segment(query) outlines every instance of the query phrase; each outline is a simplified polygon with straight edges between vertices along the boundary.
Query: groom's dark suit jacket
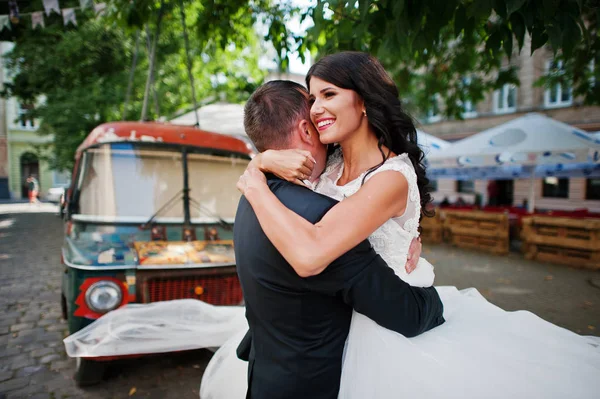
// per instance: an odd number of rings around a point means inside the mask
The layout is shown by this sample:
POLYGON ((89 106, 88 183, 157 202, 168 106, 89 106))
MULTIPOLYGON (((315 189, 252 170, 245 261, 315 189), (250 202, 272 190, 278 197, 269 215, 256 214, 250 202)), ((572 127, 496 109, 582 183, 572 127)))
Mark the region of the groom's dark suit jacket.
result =
MULTIPOLYGON (((265 235, 250 204, 243 196, 238 207, 234 228, 234 237, 237 268, 244 295, 249 332, 238 349, 238 356, 249 359, 248 380, 248 397, 254 399, 296 399, 337 398, 340 383, 343 349, 349 330, 352 308, 387 328, 409 337, 415 336, 443 323, 443 306, 435 288, 415 288, 402 281, 374 251, 366 240, 329 265, 321 274, 307 278, 300 278, 265 235)), ((318 222, 337 201, 288 182, 268 176, 269 187, 283 204, 312 223, 318 222)))

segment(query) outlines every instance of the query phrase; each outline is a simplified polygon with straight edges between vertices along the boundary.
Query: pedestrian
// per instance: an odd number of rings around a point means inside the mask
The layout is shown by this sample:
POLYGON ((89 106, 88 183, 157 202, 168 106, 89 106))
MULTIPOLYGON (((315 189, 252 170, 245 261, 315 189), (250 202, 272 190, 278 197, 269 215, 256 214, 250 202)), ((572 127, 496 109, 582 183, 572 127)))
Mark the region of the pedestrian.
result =
POLYGON ((28 186, 28 192, 29 204, 33 204, 38 202, 39 184, 38 180, 32 175, 29 175, 26 181, 28 186))

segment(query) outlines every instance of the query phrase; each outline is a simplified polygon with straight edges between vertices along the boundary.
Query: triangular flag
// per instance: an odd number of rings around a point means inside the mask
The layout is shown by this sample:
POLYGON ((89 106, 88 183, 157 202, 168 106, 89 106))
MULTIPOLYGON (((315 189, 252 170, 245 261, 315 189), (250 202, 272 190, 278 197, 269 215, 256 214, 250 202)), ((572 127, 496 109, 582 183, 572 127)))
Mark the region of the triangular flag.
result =
POLYGON ((31 16, 32 24, 32 29, 34 29, 38 26, 45 27, 44 20, 43 11, 38 11, 40 12, 32 12, 31 16))
POLYGON ((97 15, 104 12, 106 8, 106 4, 104 3, 100 3, 98 4, 94 4, 94 8, 95 12, 97 15))
POLYGON ((0 31, 4 29, 5 27, 11 30, 11 26, 9 16, 7 15, 0 15, 0 31))
POLYGON ((93 4, 93 0, 80 0, 80 9, 83 10, 89 7, 90 8, 92 8, 93 4))
POLYGON ((66 27, 70 21, 73 25, 77 26, 76 16, 75 13, 75 9, 73 8, 64 8, 66 9, 62 9, 62 13, 64 22, 64 24, 66 27))
POLYGON ((51 11, 55 11, 56 13, 60 14, 60 11, 59 4, 58 0, 43 0, 44 10, 45 8, 46 15, 50 16, 51 11))

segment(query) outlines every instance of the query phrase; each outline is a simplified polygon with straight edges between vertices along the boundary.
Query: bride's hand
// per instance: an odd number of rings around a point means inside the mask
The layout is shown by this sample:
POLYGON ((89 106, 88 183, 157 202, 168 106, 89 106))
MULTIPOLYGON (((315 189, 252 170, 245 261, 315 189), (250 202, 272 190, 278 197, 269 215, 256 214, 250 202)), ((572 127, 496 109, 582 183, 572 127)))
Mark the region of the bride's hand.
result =
POLYGON ((296 149, 289 149, 285 150, 268 150, 260 154, 260 163, 259 167, 262 172, 270 172, 283 179, 296 184, 303 185, 302 181, 310 178, 316 162, 312 155, 309 151, 296 149))
POLYGON ((407 274, 409 274, 416 269, 421 254, 422 248, 421 238, 417 237, 412 240, 409 249, 407 260, 405 267, 407 274))
POLYGON ((268 187, 265 175, 259 169, 255 167, 249 166, 241 176, 238 180, 236 187, 243 195, 247 195, 250 190, 254 189, 263 189, 268 187))

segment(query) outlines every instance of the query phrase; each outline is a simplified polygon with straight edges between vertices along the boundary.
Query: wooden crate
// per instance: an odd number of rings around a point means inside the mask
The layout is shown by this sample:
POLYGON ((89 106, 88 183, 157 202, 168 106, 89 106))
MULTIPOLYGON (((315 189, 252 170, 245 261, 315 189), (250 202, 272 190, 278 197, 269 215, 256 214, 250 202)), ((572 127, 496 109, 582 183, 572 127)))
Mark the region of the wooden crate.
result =
POLYGON ((509 227, 508 214, 489 213, 478 211, 444 211, 444 229, 451 240, 452 244, 459 247, 477 249, 499 254, 506 254, 509 250, 509 227))
POLYGON ((421 238, 424 243, 442 243, 442 222, 440 212, 437 208, 433 217, 429 217, 423 216, 420 222, 421 230, 420 234, 421 238))
POLYGON ((541 216, 531 216, 523 219, 523 228, 521 236, 523 240, 525 256, 531 259, 569 265, 575 267, 583 267, 595 269, 600 269, 600 220, 594 219, 578 219, 541 216))

